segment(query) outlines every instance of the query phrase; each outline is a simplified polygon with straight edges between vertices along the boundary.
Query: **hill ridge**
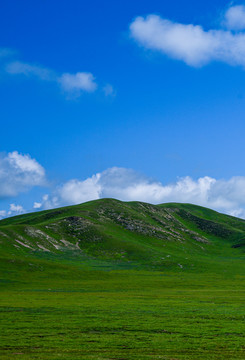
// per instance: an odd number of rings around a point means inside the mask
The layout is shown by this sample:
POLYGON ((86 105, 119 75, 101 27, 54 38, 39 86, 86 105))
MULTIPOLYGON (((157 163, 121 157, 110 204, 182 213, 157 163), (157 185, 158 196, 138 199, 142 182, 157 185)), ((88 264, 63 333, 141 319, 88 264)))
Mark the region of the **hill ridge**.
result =
POLYGON ((5 219, 0 221, 0 246, 2 254, 5 258, 36 259, 42 260, 52 257, 52 261, 78 261, 80 265, 96 266, 97 262, 104 262, 109 266, 136 266, 145 268, 166 269, 176 268, 188 270, 205 268, 207 266, 215 267, 215 263, 220 264, 244 257, 245 235, 245 221, 237 218, 228 216, 197 205, 172 203, 154 205, 142 202, 125 202, 114 199, 101 199, 77 205, 27 214, 5 219))

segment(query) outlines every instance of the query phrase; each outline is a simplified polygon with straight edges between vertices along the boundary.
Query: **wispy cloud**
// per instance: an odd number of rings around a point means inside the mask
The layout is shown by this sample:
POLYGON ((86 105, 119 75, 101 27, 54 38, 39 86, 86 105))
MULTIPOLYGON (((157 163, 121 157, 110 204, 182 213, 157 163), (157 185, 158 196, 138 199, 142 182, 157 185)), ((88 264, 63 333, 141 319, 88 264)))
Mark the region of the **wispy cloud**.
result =
POLYGON ((36 160, 32 158, 27 154, 22 155, 15 151, 7 154, 3 153, 0 154, 0 199, 11 197, 15 196, 22 192, 27 190, 34 186, 38 186, 45 185, 46 180, 45 177, 45 170, 36 160))
POLYGON ((9 48, 0 48, 0 58, 10 57, 11 56, 15 54, 17 52, 9 48))
POLYGON ((218 61, 227 63, 233 65, 240 65, 245 66, 245 33, 241 31, 235 33, 230 30, 244 30, 245 26, 245 6, 236 6, 230 7, 224 15, 223 23, 229 30, 217 29, 204 30, 202 26, 191 24, 181 24, 161 17, 157 15, 151 14, 145 17, 137 17, 130 25, 130 36, 140 45, 147 49, 158 51, 174 59, 184 61, 188 66, 201 67, 213 61, 218 61))
POLYGON ((91 93, 95 91, 98 86, 96 82, 93 74, 88 72, 78 72, 74 74, 68 73, 64 73, 59 75, 54 71, 50 69, 43 67, 39 65, 35 65, 18 61, 14 61, 7 64, 5 68, 6 72, 12 75, 23 75, 29 77, 35 77, 40 80, 45 81, 53 82, 59 85, 61 89, 65 92, 69 94, 75 94, 76 96, 80 96, 82 92, 86 92, 91 93))
POLYGON ((112 97, 116 96, 116 92, 112 85, 111 84, 107 84, 103 87, 103 91, 106 97, 107 96, 112 96, 112 97))
POLYGON ((16 51, 8 48, 0 48, 0 54, 1 66, 4 72, 12 76, 20 76, 32 79, 36 79, 41 81, 54 83, 67 95, 67 99, 71 99, 79 97, 84 93, 94 93, 98 89, 106 96, 115 96, 116 92, 112 85, 108 84, 99 86, 95 76, 92 72, 84 71, 80 71, 73 73, 68 72, 60 73, 53 69, 51 69, 40 64, 20 61, 12 58, 16 58, 16 51))
POLYGON ((21 74, 27 76, 33 76, 38 78, 42 80, 50 81, 51 80, 55 80, 55 74, 50 70, 40 66, 36 65, 32 65, 18 61, 13 61, 15 62, 8 63, 6 66, 6 72, 13 75, 21 74))

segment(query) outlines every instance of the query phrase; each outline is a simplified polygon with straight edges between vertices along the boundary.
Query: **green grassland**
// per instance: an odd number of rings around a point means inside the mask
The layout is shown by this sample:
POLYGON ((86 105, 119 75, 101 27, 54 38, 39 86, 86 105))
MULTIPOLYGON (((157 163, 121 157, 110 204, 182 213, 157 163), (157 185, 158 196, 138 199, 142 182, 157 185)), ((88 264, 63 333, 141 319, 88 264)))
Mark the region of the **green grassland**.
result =
POLYGON ((79 205, 18 216, 0 221, 0 320, 1 324, 0 339, 0 359, 68 359, 120 360, 133 359, 166 359, 170 360, 195 359, 245 359, 245 255, 245 221, 204 208, 188 204, 171 204, 154 205, 137 202, 126 203, 111 199, 104 199, 79 205))

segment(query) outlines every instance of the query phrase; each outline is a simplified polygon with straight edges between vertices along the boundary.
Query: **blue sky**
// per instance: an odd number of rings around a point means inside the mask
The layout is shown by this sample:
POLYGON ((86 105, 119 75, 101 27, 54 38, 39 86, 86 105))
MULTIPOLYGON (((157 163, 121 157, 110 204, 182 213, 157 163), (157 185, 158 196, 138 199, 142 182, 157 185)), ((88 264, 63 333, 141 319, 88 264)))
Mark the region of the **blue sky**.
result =
POLYGON ((26 1, 2 0, 0 7, 0 95, 1 99, 0 116, 1 121, 0 142, 1 146, 0 167, 0 210, 3 217, 26 210, 40 209, 72 204, 107 196, 128 200, 139 200, 152 202, 179 201, 196 203, 239 216, 245 217, 245 167, 243 159, 244 152, 245 112, 245 9, 243 2, 207 1, 103 1, 47 0, 26 1))

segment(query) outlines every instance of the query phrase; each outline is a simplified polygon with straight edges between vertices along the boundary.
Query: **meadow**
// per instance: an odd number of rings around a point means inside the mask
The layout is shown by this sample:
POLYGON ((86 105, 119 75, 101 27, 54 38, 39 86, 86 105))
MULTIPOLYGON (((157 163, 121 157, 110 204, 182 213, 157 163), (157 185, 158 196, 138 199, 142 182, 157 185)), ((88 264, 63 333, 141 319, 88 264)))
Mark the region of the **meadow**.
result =
POLYGON ((236 276, 232 279, 215 274, 182 274, 147 271, 111 271, 82 271, 73 279, 53 278, 28 281, 25 285, 20 286, 9 283, 2 284, 1 303, 1 344, 0 353, 1 359, 104 359, 244 359, 245 351, 245 301, 244 276, 236 276))
MULTIPOLYGON (((48 360, 64 359, 69 360, 85 359, 90 360, 140 360, 151 359, 194 360, 205 359, 210 360, 245 359, 245 290, 244 285, 245 275, 244 256, 242 250, 233 248, 224 241, 218 244, 223 247, 218 257, 216 245, 212 247, 212 255, 206 251, 202 258, 194 250, 191 260, 192 266, 175 266, 168 266, 163 262, 160 268, 154 261, 148 268, 144 263, 99 258, 77 255, 71 252, 53 253, 37 251, 33 252, 26 248, 9 247, 5 245, 1 252, 0 270, 1 276, 0 319, 1 323, 0 344, 0 358, 4 360, 10 359, 25 360, 33 359, 48 360)), ((0 229, 7 234, 10 230, 9 223, 0 229)), ((167 251, 175 255, 171 244, 167 251)))

